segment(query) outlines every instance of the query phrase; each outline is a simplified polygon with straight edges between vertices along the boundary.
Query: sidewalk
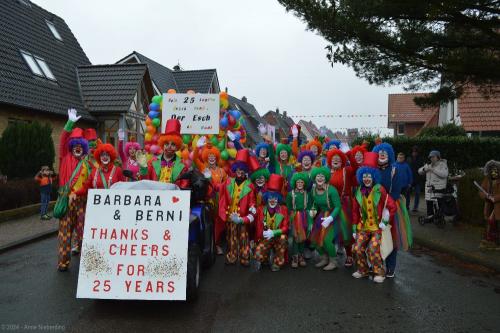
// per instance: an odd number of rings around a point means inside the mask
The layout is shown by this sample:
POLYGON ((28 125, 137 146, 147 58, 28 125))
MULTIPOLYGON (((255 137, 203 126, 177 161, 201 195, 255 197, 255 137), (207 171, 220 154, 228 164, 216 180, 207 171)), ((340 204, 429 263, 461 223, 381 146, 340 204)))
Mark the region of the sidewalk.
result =
POLYGON ((28 217, 4 222, 0 222, 0 253, 8 249, 45 236, 56 233, 58 229, 58 220, 54 218, 50 220, 40 220, 39 214, 28 217))
POLYGON ((454 227, 450 221, 444 228, 439 228, 433 224, 426 224, 423 226, 418 223, 418 216, 425 215, 425 200, 420 200, 419 213, 410 213, 411 220, 414 239, 414 243, 441 252, 448 253, 464 261, 488 267, 500 272, 500 250, 483 252, 485 251, 479 251, 479 244, 482 238, 483 228, 479 226, 460 223, 454 227))

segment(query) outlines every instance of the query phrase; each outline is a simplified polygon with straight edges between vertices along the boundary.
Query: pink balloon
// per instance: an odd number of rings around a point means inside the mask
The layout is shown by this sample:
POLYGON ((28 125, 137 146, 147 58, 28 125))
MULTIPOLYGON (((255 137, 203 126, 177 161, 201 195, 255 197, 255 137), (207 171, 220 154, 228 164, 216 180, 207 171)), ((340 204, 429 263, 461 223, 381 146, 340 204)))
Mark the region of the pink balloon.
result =
POLYGON ((146 144, 144 147, 144 149, 148 152, 150 152, 151 146, 152 145, 146 144))
POLYGON ((153 135, 153 136, 151 141, 155 143, 158 142, 159 136, 160 135, 157 134, 153 135))
POLYGON ((156 154, 157 154, 160 149, 160 147, 158 145, 154 144, 155 145, 151 145, 150 150, 151 153, 156 154))
POLYGON ((187 160, 182 162, 186 165, 187 168, 190 168, 192 164, 192 161, 191 160, 187 160))
POLYGON ((189 154, 189 159, 192 160, 193 160, 194 152, 191 151, 189 154))
POLYGON ((227 147, 230 148, 234 148, 234 143, 232 141, 228 141, 227 143, 227 147))

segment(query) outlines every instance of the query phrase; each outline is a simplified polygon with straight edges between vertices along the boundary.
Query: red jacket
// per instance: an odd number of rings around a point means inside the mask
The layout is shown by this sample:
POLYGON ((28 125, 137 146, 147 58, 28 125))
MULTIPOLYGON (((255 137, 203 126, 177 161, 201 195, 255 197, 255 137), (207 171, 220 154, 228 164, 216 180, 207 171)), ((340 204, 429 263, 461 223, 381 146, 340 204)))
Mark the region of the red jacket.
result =
MULTIPOLYGON (((113 165, 106 171, 102 169, 102 173, 107 184, 107 188, 110 188, 112 184, 123 181, 125 181, 121 168, 113 165), (114 167, 114 172, 113 170, 114 167)), ((90 189, 102 189, 106 188, 103 183, 102 178, 99 172, 98 173, 99 168, 93 168, 90 176, 85 184, 85 188, 86 192, 90 189)))
MULTIPOLYGON (((278 210, 275 214, 281 215, 276 217, 275 223, 278 224, 273 230, 281 230, 281 234, 287 236, 289 227, 288 212, 288 208, 284 205, 280 205, 278 210), (280 221, 277 220, 280 219, 280 221)), ((259 207, 257 211, 256 226, 256 235, 255 237, 257 241, 263 238, 264 225, 267 209, 267 205, 263 207, 259 207)))
MULTIPOLYGON (((250 211, 251 206, 255 208, 255 194, 251 186, 251 180, 246 179, 243 187, 238 206, 240 217, 242 217, 245 224, 248 224, 254 221, 255 217, 250 211)), ((229 210, 231 206, 235 182, 235 178, 228 178, 225 183, 220 185, 219 204, 219 216, 222 221, 228 221, 230 215, 229 210)))
POLYGON ((353 170, 350 166, 346 166, 332 172, 329 183, 335 187, 341 198, 343 194, 348 196, 352 196, 353 177, 354 178, 353 170))

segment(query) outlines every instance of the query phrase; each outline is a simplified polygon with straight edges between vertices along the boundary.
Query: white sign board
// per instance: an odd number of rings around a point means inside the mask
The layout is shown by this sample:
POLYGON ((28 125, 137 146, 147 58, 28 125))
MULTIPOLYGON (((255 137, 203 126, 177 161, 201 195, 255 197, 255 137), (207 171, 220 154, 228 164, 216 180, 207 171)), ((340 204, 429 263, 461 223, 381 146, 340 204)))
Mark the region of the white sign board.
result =
POLYGON ((162 133, 164 132, 166 123, 168 119, 177 118, 181 123, 181 134, 219 134, 219 123, 220 119, 219 112, 219 94, 163 94, 162 125, 162 133))
POLYGON ((81 255, 77 294, 77 298, 120 299, 170 300, 186 300, 186 285, 190 195, 190 191, 128 190, 99 190, 91 189, 88 194, 83 243, 81 255))

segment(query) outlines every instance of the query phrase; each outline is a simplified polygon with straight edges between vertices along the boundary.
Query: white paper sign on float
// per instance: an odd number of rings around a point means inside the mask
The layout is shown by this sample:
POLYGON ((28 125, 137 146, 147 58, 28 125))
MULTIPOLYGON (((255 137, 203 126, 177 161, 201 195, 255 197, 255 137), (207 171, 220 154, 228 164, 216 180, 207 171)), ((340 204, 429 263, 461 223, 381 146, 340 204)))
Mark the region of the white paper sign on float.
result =
POLYGON ((170 300, 186 300, 186 287, 190 192, 177 190, 171 191, 147 190, 93 190, 89 191, 87 205, 84 233, 77 292, 77 298, 119 299, 170 300))
POLYGON ((177 118, 181 123, 181 134, 219 134, 219 111, 220 107, 218 94, 163 94, 162 125, 162 133, 163 133, 168 119, 177 118))

